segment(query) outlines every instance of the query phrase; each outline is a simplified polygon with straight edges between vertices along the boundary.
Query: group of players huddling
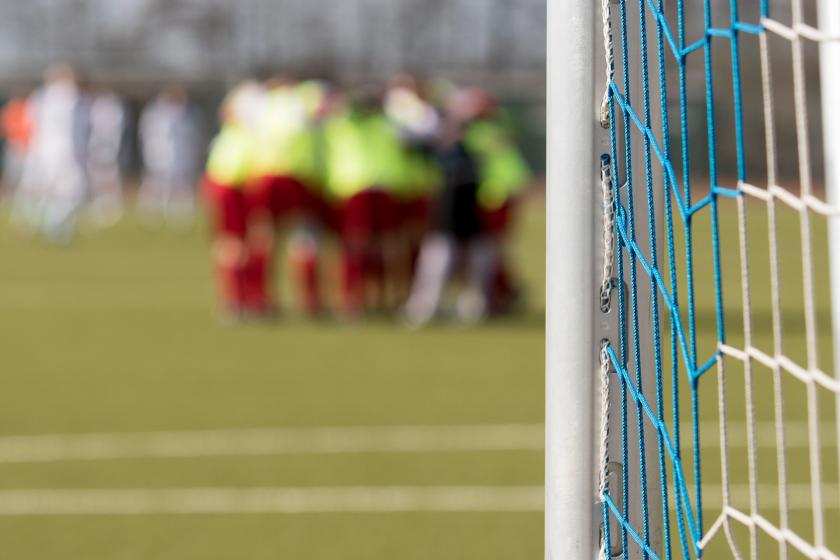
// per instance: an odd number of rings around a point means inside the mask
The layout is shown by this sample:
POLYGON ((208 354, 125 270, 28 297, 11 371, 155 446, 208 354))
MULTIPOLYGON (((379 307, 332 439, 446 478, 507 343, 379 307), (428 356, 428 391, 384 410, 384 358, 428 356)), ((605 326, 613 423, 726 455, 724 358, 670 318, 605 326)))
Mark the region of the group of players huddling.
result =
POLYGON ((214 229, 213 255, 223 310, 233 320, 276 317, 278 305, 273 289, 274 257, 279 239, 287 239, 288 261, 305 313, 320 315, 325 307, 319 271, 319 253, 326 233, 334 233, 340 242, 338 315, 353 319, 369 312, 399 310, 406 321, 419 326, 435 318, 448 283, 456 276, 462 279, 453 312, 460 321, 473 322, 510 309, 520 295, 503 254, 515 200, 530 179, 529 168, 511 139, 505 116, 489 94, 479 89, 459 89, 447 84, 421 84, 407 75, 395 78, 385 91, 344 93, 321 82, 273 78, 263 83, 248 81, 231 90, 221 109, 221 129, 211 145, 202 186, 212 210, 214 229))

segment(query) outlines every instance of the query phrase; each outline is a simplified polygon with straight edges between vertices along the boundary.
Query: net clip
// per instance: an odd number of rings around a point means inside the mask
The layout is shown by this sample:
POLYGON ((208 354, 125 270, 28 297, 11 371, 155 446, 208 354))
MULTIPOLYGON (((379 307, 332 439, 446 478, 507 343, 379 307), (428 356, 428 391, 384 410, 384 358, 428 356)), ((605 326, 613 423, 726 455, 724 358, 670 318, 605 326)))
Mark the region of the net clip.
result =
POLYGON ((611 123, 609 105, 609 101, 606 95, 600 106, 599 118, 600 126, 604 129, 609 129, 611 123))
MULTIPOLYGON (((622 548, 620 536, 621 532, 621 527, 615 516, 610 515, 610 528, 609 533, 610 537, 609 550, 604 544, 606 533, 604 529, 603 511, 601 509, 598 513, 599 517, 597 524, 599 528, 601 545, 599 555, 602 559, 620 557, 622 554, 622 548)), ((608 487, 621 488, 624 474, 623 464, 616 462, 608 462, 606 472, 608 480, 608 487)), ((616 506, 620 511, 623 509, 621 492, 617 492, 615 496, 617 500, 616 506)))

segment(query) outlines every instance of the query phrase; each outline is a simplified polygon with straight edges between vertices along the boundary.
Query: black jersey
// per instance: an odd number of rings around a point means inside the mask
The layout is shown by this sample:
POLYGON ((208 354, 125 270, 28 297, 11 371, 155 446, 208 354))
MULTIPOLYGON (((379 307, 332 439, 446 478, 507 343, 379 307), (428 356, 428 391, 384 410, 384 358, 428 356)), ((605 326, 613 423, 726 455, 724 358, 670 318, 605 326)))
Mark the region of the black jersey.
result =
POLYGON ((442 186, 439 192, 436 210, 433 217, 433 228, 439 232, 453 236, 460 240, 466 240, 477 236, 481 229, 481 218, 477 200, 478 180, 477 164, 461 141, 448 147, 436 149, 435 157, 442 174, 442 186))

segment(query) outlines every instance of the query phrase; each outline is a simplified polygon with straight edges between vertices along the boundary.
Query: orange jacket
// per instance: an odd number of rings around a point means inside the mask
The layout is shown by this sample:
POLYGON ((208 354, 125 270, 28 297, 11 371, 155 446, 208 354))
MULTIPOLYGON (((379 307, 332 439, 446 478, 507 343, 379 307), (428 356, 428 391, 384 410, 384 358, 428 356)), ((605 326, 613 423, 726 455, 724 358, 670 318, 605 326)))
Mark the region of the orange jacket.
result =
POLYGON ((0 115, 0 127, 2 127, 2 134, 6 138, 8 143, 20 150, 26 150, 29 144, 32 130, 32 121, 29 112, 29 104, 27 100, 22 98, 16 98, 9 101, 3 109, 0 115))

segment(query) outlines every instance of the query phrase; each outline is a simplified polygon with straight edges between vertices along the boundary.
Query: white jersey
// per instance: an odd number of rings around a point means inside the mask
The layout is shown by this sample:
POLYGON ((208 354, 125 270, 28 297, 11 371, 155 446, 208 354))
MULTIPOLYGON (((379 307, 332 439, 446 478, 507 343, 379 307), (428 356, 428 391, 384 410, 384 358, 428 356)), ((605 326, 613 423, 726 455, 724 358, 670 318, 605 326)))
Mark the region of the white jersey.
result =
POLYGON ((48 84, 38 91, 32 96, 33 118, 33 135, 30 153, 39 164, 50 168, 61 167, 73 164, 79 164, 86 148, 83 144, 86 130, 89 124, 81 94, 76 86, 66 83, 48 84))
POLYGON ((96 97, 90 107, 90 138, 89 142, 90 156, 93 163, 115 163, 118 158, 123 136, 125 117, 125 113, 122 103, 114 94, 104 94, 96 97))
POLYGON ((88 103, 75 84, 65 81, 46 84, 32 96, 33 134, 21 183, 16 194, 15 213, 34 226, 41 228, 49 238, 62 242, 69 240, 73 230, 76 216, 87 195, 88 179, 85 167, 87 160, 90 124, 88 103))
POLYGON ((141 213, 152 219, 163 217, 180 226, 188 225, 194 212, 195 200, 195 184, 199 170, 200 130, 198 119, 189 104, 159 97, 145 107, 141 116, 139 132, 144 165, 144 177, 138 195, 138 207, 141 213))
POLYGON ((157 99, 149 104, 144 110, 140 122, 140 134, 142 154, 147 174, 159 176, 186 183, 192 183, 197 172, 198 144, 198 127, 195 116, 188 105, 157 99))
POLYGON ((33 133, 31 147, 29 151, 25 181, 31 184, 33 188, 48 192, 55 196, 83 197, 85 188, 84 171, 89 133, 89 120, 87 103, 78 88, 72 83, 60 82, 46 85, 34 93, 31 99, 31 106, 33 110, 33 133))

